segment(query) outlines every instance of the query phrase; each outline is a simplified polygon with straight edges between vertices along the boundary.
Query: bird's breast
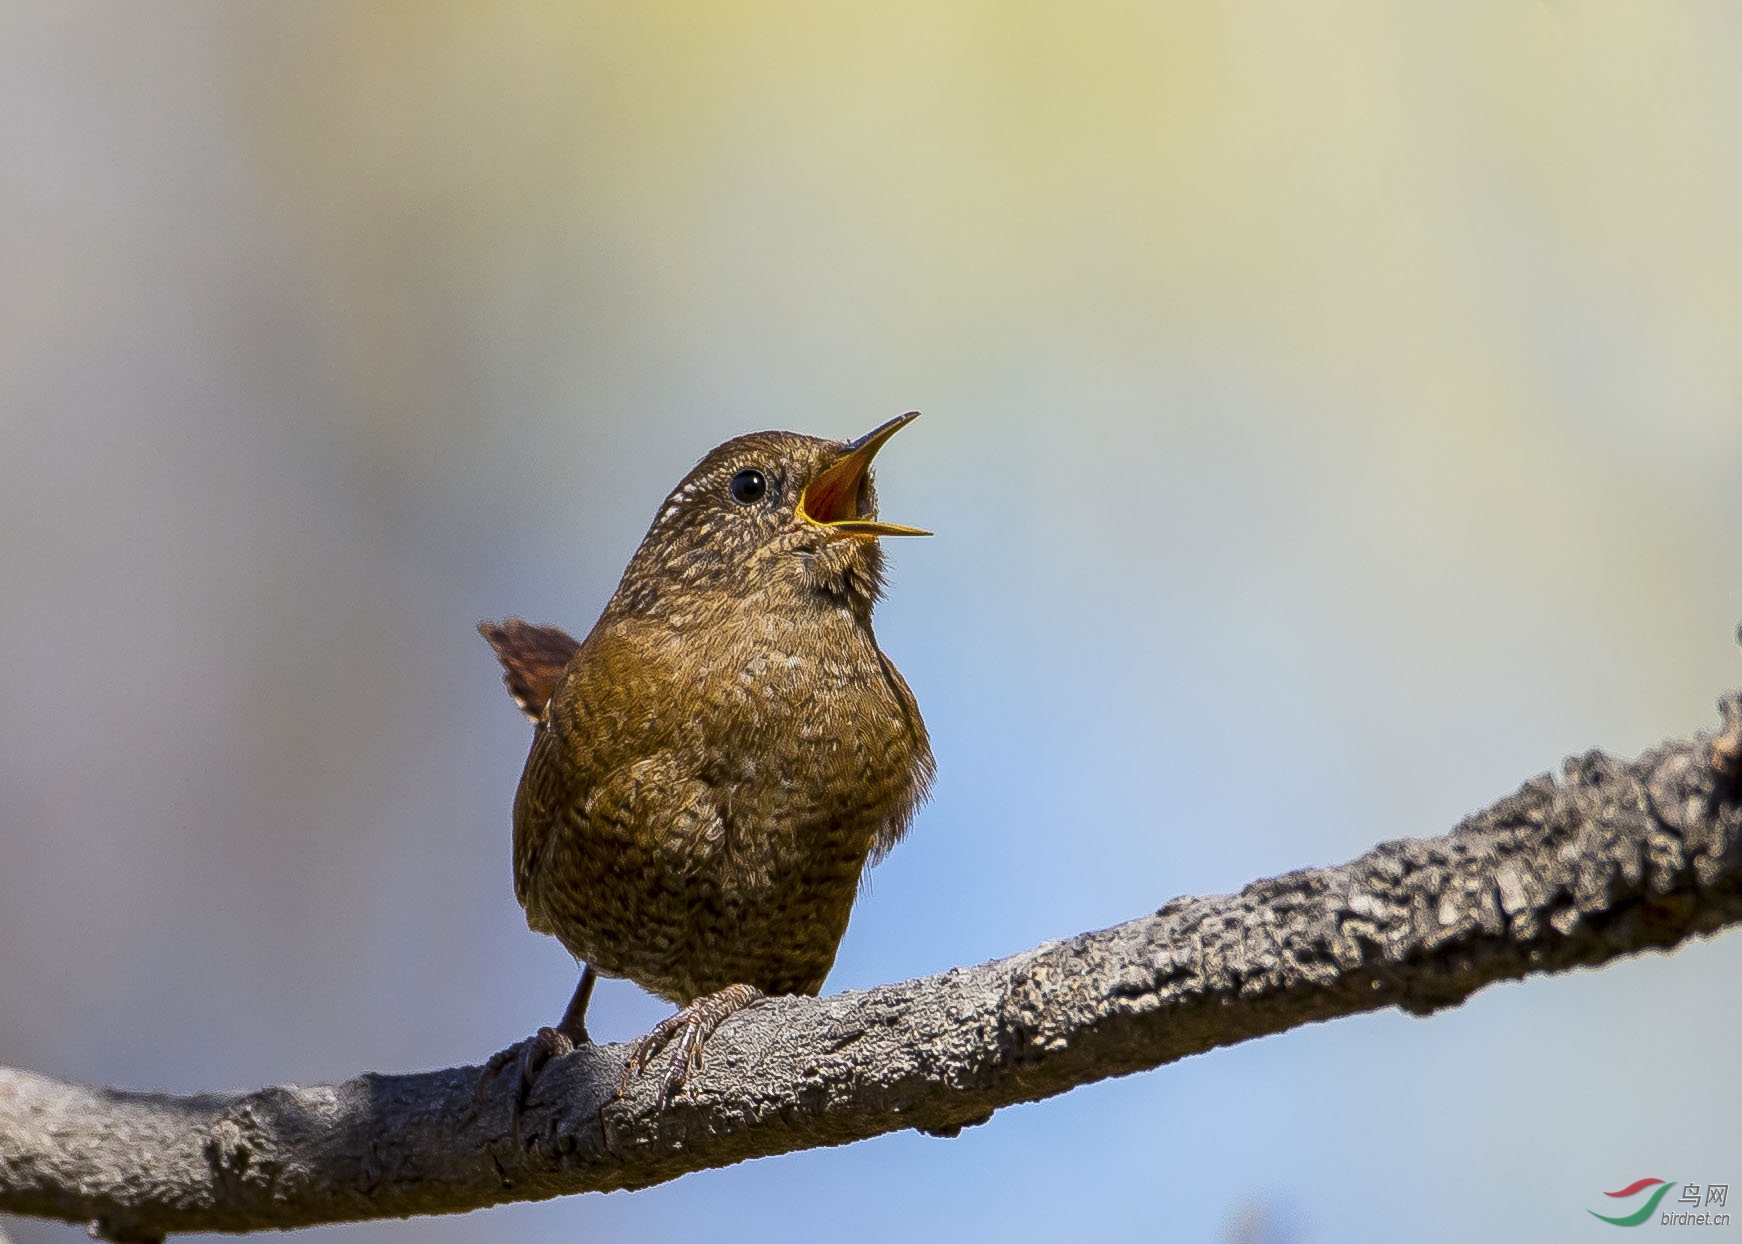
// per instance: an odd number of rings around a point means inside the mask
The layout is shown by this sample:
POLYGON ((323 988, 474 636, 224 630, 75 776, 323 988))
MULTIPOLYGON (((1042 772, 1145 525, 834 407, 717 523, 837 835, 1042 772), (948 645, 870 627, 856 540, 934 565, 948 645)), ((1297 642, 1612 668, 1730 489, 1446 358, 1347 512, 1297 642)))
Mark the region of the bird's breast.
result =
POLYGON ((885 663, 869 630, 845 611, 772 618, 766 612, 731 624, 691 629, 623 627, 593 645, 594 660, 559 689, 545 752, 563 759, 560 781, 545 762, 530 763, 516 819, 530 845, 542 824, 556 826, 528 887, 528 916, 605 973, 626 975, 669 997, 684 998, 742 980, 774 992, 819 988, 846 925, 863 867, 903 832, 931 767, 923 729, 907 688, 885 663))

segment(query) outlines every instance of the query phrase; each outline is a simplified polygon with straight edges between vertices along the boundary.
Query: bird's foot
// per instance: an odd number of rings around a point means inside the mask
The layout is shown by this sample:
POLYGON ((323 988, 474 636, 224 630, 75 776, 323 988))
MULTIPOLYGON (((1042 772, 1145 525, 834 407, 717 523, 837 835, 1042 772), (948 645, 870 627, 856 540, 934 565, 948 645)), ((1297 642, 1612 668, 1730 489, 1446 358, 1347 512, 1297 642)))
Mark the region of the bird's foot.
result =
POLYGON ((617 1093, 619 1100, 625 1095, 631 1083, 661 1051, 669 1046, 672 1052, 662 1079, 660 1099, 663 1104, 688 1081, 691 1073, 702 1069, 704 1044, 724 1020, 764 997, 762 991, 750 984, 736 984, 697 999, 663 1021, 635 1043, 626 1062, 617 1093))
POLYGON ((489 1083, 496 1075, 511 1064, 516 1067, 511 1111, 511 1128, 514 1141, 518 1146, 521 1142, 521 1118, 532 1087, 539 1073, 549 1061, 572 1052, 578 1045, 591 1043, 583 1027, 578 1040, 555 1027, 546 1026, 539 1029, 536 1034, 493 1055, 481 1071, 476 1090, 478 1100, 483 1101, 489 1083))
POLYGON ((516 1066, 511 1111, 511 1132, 516 1145, 521 1145, 521 1118, 532 1087, 539 1073, 550 1060, 572 1052, 578 1046, 592 1043, 583 1021, 596 975, 590 965, 585 970, 561 1021, 556 1027, 544 1026, 533 1036, 493 1055, 483 1067, 476 1088, 477 1100, 483 1102, 488 1084, 498 1073, 511 1064, 516 1066))

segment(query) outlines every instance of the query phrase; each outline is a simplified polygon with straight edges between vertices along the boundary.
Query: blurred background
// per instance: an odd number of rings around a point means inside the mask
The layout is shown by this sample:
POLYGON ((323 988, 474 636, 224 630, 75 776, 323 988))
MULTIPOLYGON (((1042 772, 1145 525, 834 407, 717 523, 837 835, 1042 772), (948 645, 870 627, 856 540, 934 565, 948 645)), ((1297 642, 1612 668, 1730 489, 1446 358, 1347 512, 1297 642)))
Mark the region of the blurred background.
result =
MULTIPOLYGON (((878 634, 920 696, 940 761, 937 795, 861 901, 827 989, 864 987, 987 959, 1296 867, 1341 862, 1385 838, 1434 834, 1587 746, 1626 754, 1715 723, 1714 697, 1742 682, 1742 19, 1733 5, 814 4, 524 4, 10 0, 0 5, 0 1061, 75 1080, 190 1092, 476 1062, 561 1013, 575 970, 555 941, 528 933, 510 890, 507 811, 529 736, 473 623, 513 613, 586 631, 668 488, 715 442, 763 426, 848 437, 910 407, 926 412, 879 460, 884 515, 940 534, 896 545, 878 634)), ((1296 1031, 1021 1109, 947 1142, 909 1133, 697 1175, 652 1190, 309 1233, 332 1242, 892 1239, 1349 1241, 1603 1238, 1601 1193, 1641 1176, 1742 1187, 1734 1049, 1742 936, 1491 991, 1429 1021, 1386 1013, 1296 1031)), ((628 983, 604 983, 594 1001, 594 1035, 627 1040, 667 1011, 628 983)), ((77 1228, 5 1220, 23 1244, 81 1240, 77 1228)))

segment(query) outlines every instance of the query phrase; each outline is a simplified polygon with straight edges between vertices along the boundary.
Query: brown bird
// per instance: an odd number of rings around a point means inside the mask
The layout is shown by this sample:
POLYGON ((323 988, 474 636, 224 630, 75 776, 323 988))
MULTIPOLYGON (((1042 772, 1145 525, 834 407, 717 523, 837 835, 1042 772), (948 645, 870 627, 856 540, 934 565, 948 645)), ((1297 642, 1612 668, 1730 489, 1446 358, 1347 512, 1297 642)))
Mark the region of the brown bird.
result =
POLYGON ((517 620, 479 626, 504 666, 507 689, 537 727, 513 808, 514 886, 532 929, 556 936, 584 968, 563 1020, 490 1060, 478 1088, 511 1062, 518 1064, 513 1120, 542 1064, 587 1040, 584 1018, 595 976, 625 977, 682 1008, 635 1044, 618 1093, 668 1045, 673 1051, 662 1082, 662 1100, 700 1067, 702 1046, 722 1020, 766 994, 817 994, 834 960, 864 871, 903 837, 933 775, 933 758, 914 696, 876 641, 870 620, 883 586, 881 536, 928 534, 879 520, 870 464, 879 449, 916 411, 845 444, 781 431, 743 435, 711 451, 667 498, 586 641, 517 620))

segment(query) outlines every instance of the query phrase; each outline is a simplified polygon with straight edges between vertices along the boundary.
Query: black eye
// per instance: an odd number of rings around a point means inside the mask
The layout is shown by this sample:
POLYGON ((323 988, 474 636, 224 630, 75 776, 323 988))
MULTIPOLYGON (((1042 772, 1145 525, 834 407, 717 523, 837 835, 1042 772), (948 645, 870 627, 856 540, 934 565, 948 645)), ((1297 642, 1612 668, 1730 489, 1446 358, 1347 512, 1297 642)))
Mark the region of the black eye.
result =
POLYGON ((741 504, 751 504, 763 498, 767 490, 766 479, 761 471, 754 469, 747 469, 739 472, 730 480, 729 489, 733 499, 741 504))

